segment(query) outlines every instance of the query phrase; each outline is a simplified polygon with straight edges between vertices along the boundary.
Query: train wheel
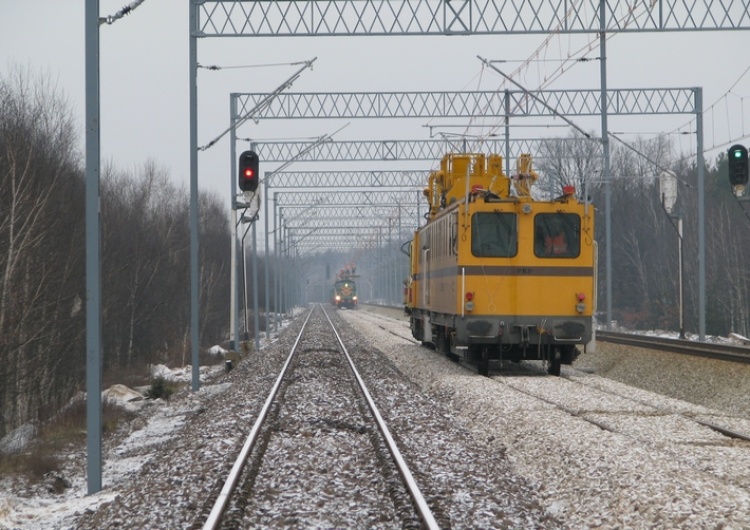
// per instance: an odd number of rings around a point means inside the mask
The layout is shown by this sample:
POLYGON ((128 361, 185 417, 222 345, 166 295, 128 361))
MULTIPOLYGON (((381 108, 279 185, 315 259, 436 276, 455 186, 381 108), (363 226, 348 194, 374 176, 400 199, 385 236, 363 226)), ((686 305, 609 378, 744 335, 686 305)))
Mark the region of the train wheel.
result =
POLYGON ((417 340, 421 342, 423 336, 421 327, 421 323, 413 317, 411 317, 411 326, 412 336, 417 340))
POLYGON ((579 352, 575 346, 570 345, 563 348, 561 357, 562 359, 562 363, 570 365, 575 361, 579 354, 579 352))
POLYGON ((489 376, 489 360, 488 360, 483 359, 478 362, 478 371, 479 375, 485 376, 489 376))
POLYGON ((477 369, 478 367, 478 373, 483 376, 489 376, 489 353, 487 349, 488 348, 484 348, 481 353, 481 358, 478 362, 477 369))
POLYGON ((549 360, 549 364, 547 370, 550 375, 556 376, 560 376, 561 372, 561 366, 562 362, 561 353, 559 348, 555 348, 553 352, 552 358, 549 360))
POLYGON ((449 339, 446 336, 446 328, 437 328, 433 330, 433 342, 435 345, 435 350, 449 356, 451 355, 449 339))

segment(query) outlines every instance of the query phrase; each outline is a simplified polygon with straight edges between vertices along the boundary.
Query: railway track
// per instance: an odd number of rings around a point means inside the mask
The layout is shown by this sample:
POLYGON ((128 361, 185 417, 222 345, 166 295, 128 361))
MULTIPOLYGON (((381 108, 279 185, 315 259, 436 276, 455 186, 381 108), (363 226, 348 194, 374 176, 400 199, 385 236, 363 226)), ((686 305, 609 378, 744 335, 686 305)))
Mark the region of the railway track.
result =
MULTIPOLYGON (((549 406, 573 418, 595 426, 603 432, 629 439, 634 446, 648 447, 650 451, 684 463, 684 469, 691 472, 707 474, 731 487, 745 488, 748 483, 745 467, 739 464, 739 460, 744 460, 750 447, 750 430, 744 414, 735 414, 704 408, 615 381, 570 369, 565 370, 560 378, 547 376, 542 367, 533 363, 511 363, 488 378, 500 387, 509 389, 544 404, 528 407, 540 411, 549 406)), ((386 324, 393 320, 384 321, 385 327, 377 323, 378 317, 358 315, 359 317, 393 335, 409 340, 386 324)), ((638 346, 649 347, 647 340, 635 342, 638 346)), ((436 363, 445 362, 440 356, 435 356, 436 363)), ((473 371, 472 367, 461 364, 462 368, 473 371)))
POLYGON ((750 364, 750 347, 711 343, 651 336, 616 332, 597 331, 596 338, 601 341, 670 352, 701 357, 741 363, 750 364))
MULTIPOLYGON (((597 339, 607 342, 694 356, 750 364, 750 351, 748 347, 696 342, 692 341, 614 332, 597 332, 597 339)), ((637 404, 652 408, 660 415, 676 415, 687 421, 706 427, 728 438, 746 441, 750 441, 750 433, 743 432, 721 425, 716 422, 698 418, 693 414, 685 414, 665 406, 658 406, 614 391, 598 389, 601 392, 605 392, 619 398, 627 399, 637 404)), ((511 365, 498 375, 502 376, 523 374, 530 370, 535 372, 539 368, 528 363, 515 366, 511 365)), ((365 317, 383 330, 412 342, 416 342, 407 336, 377 323, 378 317, 365 317)), ((568 375, 562 378, 580 385, 593 387, 587 379, 568 375)), ((573 415, 578 415, 574 409, 551 400, 539 398, 573 415)), ((605 430, 612 430, 609 426, 595 419, 582 418, 605 430)), ((473 371, 473 367, 461 364, 466 368, 473 371)), ((511 380, 505 379, 512 387, 511 380)))
MULTIPOLYGON (((682 339, 674 339, 649 335, 604 331, 596 331, 596 339, 600 341, 669 352, 705 358, 709 358, 746 364, 750 364, 750 346, 743 346, 694 341, 682 339)), ((402 308, 394 306, 387 307, 394 310, 394 314, 399 314, 402 308)), ((386 307, 384 306, 372 306, 376 307, 386 307)))
POLYGON ((278 526, 362 527, 439 528, 435 518, 354 364, 339 334, 322 306, 316 306, 309 313, 283 367, 222 487, 206 505, 212 508, 192 527, 205 529, 278 526), (319 520, 316 508, 321 503, 341 503, 340 520, 319 520), (285 484, 279 477, 289 477, 291 461, 302 463, 285 484), (348 508, 356 504, 355 514, 348 508))
MULTIPOLYGON (((612 332, 598 332, 597 338, 603 341, 676 353, 692 355, 703 358, 711 358, 728 361, 750 364, 750 351, 748 347, 696 342, 692 341, 612 332)), ((690 421, 712 430, 728 438, 746 441, 750 441, 750 433, 743 432, 721 425, 716 422, 698 418, 693 414, 685 414, 665 406, 659 406, 639 400, 607 389, 606 392, 616 397, 630 400, 637 404, 653 408, 658 414, 679 416, 686 421, 690 421)), ((404 334, 377 323, 378 317, 365 317, 386 331, 411 342, 417 342, 404 334)), ((531 367, 527 364, 506 369, 502 375, 525 373, 529 369, 536 371, 537 367, 531 367)), ((566 380, 585 386, 592 386, 586 378, 563 376, 566 380)), ((544 400, 573 415, 578 415, 575 410, 550 400, 544 400)), ((582 417, 587 421, 605 430, 612 430, 609 426, 596 420, 582 417)), ((474 371, 471 366, 462 365, 468 369, 474 371)))
MULTIPOLYGON (((750 486, 750 444, 743 438, 706 428, 706 421, 738 433, 750 433, 750 423, 742 405, 715 409, 706 389, 734 383, 722 377, 727 371, 745 373, 747 369, 739 365, 672 356, 648 351, 634 351, 631 358, 625 348, 603 346, 587 366, 620 367, 617 380, 564 367, 562 377, 551 377, 522 363, 489 377, 465 376, 463 367, 403 340, 400 345, 394 333, 382 331, 370 321, 354 322, 354 312, 349 320, 374 344, 383 349, 406 375, 448 401, 456 409, 464 412, 470 426, 504 448, 519 472, 539 486, 549 510, 563 514, 570 528, 658 527, 663 528, 711 528, 717 520, 739 528, 749 528, 746 515, 735 508, 737 502, 744 503, 750 486), (691 402, 670 394, 682 394, 685 380, 690 386, 696 401, 691 402), (693 371, 693 378, 669 377, 669 369, 693 371), (636 386, 656 369, 658 385, 636 386), (612 350, 614 366, 597 363, 607 358, 606 350, 612 350), (690 385, 693 379, 705 380, 705 385, 690 385), (707 371, 705 365, 720 369, 707 371)), ((390 318, 384 327, 392 328, 390 318)), ((409 333, 405 323, 401 332, 409 333)))

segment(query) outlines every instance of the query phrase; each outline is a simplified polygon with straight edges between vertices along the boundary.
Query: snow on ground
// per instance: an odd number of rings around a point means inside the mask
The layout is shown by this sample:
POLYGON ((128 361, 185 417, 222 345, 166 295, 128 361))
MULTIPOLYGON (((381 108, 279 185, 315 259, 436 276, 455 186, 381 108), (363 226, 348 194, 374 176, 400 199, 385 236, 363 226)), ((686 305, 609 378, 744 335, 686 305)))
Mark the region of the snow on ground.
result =
MULTIPOLYGON (((109 459, 102 464, 102 481, 104 489, 100 492, 89 496, 85 469, 73 469, 64 478, 71 484, 60 493, 49 492, 43 485, 35 487, 27 487, 10 478, 0 477, 0 530, 66 530, 74 528, 72 521, 80 514, 112 501, 118 492, 113 486, 139 472, 142 466, 149 456, 149 448, 165 441, 183 424, 187 415, 201 407, 202 398, 225 392, 229 384, 209 384, 226 369, 223 365, 199 367, 201 387, 198 393, 193 393, 186 389, 187 398, 168 401, 144 399, 141 393, 122 385, 115 385, 103 391, 103 396, 115 401, 129 410, 140 410, 145 412, 146 422, 130 432, 115 450, 116 454, 136 454, 127 458, 109 459)), ((170 382, 192 383, 192 367, 170 368, 164 365, 151 365, 152 378, 161 377, 170 382)), ((24 426, 0 440, 0 450, 11 452, 24 446, 36 435, 33 426, 24 426)), ((82 454, 68 454, 68 462, 87 462, 84 446, 82 454)), ((271 333, 270 337, 260 337, 261 349, 276 341, 278 333, 271 333)), ((228 351, 218 346, 212 346, 208 353, 223 357, 228 351)), ((281 330, 289 325, 289 321, 285 320, 279 323, 281 330)), ((305 308, 295 308, 295 314, 302 312, 305 308)))
MULTIPOLYGON (((79 469, 65 476, 71 485, 60 494, 52 493, 41 488, 22 488, 12 479, 4 478, 0 480, 0 530, 43 529, 63 529, 72 528, 69 522, 73 516, 112 501, 117 492, 109 487, 138 472, 148 457, 148 448, 167 440, 176 429, 183 424, 185 417, 200 403, 192 398, 172 402, 160 400, 146 400, 141 393, 122 385, 115 385, 103 391, 103 396, 130 410, 147 410, 148 419, 143 428, 131 432, 118 447, 116 453, 138 453, 135 457, 108 460, 104 462, 101 479, 106 489, 94 495, 87 495, 86 469, 79 469), (134 451, 138 447, 142 451, 134 451)), ((163 365, 156 365, 151 372, 155 378, 160 376, 169 381, 190 383, 191 379, 191 367, 171 369, 163 365)), ((206 383, 225 370, 223 366, 200 367, 201 381, 206 383)), ((227 384, 211 385, 207 384, 198 391, 202 395, 219 393, 227 389, 227 384)), ((7 444, 0 442, 0 448, 18 449, 18 443, 11 442, 19 438, 18 433, 10 433, 7 444)), ((22 440, 28 442, 30 427, 25 426, 18 430, 23 435, 22 440)), ((72 461, 77 456, 71 453, 67 458, 72 461)))

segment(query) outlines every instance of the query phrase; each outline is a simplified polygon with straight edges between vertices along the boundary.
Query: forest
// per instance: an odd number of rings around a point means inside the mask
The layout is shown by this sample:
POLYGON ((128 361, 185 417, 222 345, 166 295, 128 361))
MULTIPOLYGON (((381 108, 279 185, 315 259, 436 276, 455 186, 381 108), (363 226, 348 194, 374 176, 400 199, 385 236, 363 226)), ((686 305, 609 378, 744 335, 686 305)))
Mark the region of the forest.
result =
MULTIPOLYGON (((0 79, 0 407, 0 438, 23 423, 44 421, 85 387, 86 320, 84 170, 76 120, 63 96, 47 81, 17 70, 10 78, 0 79)), ((656 164, 676 172, 679 194, 674 212, 684 219, 684 257, 685 329, 690 334, 698 331, 697 169, 693 158, 678 158, 667 137, 640 141, 633 149, 612 143, 610 193, 611 242, 605 239, 605 184, 595 142, 577 142, 579 153, 562 155, 561 142, 551 139, 542 153, 534 153, 540 176, 539 191, 553 194, 569 183, 590 198, 596 210, 599 253, 599 323, 605 306, 606 276, 611 273, 613 320, 629 329, 679 329, 677 232, 670 217, 662 208, 656 164), (604 256, 608 244, 612 250, 612 272, 604 270, 604 256)), ((101 186, 102 249, 102 349, 105 385, 120 382, 128 373, 144 374, 147 364, 164 363, 179 367, 190 364, 189 193, 173 185, 168 171, 155 161, 147 161, 139 168, 128 173, 110 165, 103 167, 101 186)), ((750 336, 750 203, 736 201, 728 184, 726 155, 721 155, 705 167, 707 334, 727 335, 730 331, 750 336)), ((227 206, 217 196, 200 192, 200 349, 227 340, 229 323, 230 229, 227 206)))
MULTIPOLYGON (((0 437, 23 423, 44 421, 86 387, 85 174, 76 123, 64 98, 45 79, 36 79, 20 69, 10 78, 0 79, 0 411, 0 437)), ((182 366, 190 363, 189 192, 172 184, 167 171, 151 160, 132 173, 119 171, 110 165, 101 168, 101 219, 102 351, 104 384, 122 383, 125 376, 147 378, 147 364, 182 366)), ((220 343, 226 338, 228 327, 229 259, 230 232, 225 205, 215 195, 200 194, 200 334, 202 346, 220 343)))

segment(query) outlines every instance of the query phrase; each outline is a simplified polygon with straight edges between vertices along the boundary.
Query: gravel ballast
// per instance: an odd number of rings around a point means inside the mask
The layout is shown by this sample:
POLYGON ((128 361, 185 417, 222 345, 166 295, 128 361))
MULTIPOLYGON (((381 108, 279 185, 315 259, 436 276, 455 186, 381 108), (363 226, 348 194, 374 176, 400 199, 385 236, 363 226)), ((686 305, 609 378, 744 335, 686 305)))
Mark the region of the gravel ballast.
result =
MULTIPOLYGON (((728 438, 695 420, 750 434, 750 368, 738 365, 599 343, 596 353, 585 353, 558 378, 544 374, 540 367, 514 366, 485 378, 412 340, 406 318, 388 309, 380 316, 367 310, 339 311, 326 307, 335 320, 346 321, 342 334, 359 368, 442 528, 510 528, 633 529, 650 528, 729 529, 750 528, 750 442, 728 438)), ((244 359, 233 371, 204 383, 200 392, 182 391, 167 402, 149 402, 125 431, 105 443, 105 488, 100 494, 85 496, 85 452, 68 453, 64 476, 73 484, 64 494, 50 494, 31 487, 11 492, 0 505, 0 528, 96 529, 101 528, 191 528, 210 507, 207 498, 224 477, 276 378, 304 319, 296 318, 274 343, 244 359), (14 501, 32 502, 51 513, 57 499, 83 507, 50 523, 28 512, 12 516, 14 501)), ((287 496, 284 507, 260 500, 250 510, 263 510, 262 516, 247 526, 322 528, 334 521, 367 521, 375 527, 392 528, 391 512, 372 513, 372 503, 356 503, 357 496, 373 495, 372 482, 358 490, 353 459, 335 457, 339 450, 360 461, 362 447, 352 447, 356 432, 337 428, 318 405, 309 408, 297 405, 285 410, 282 421, 304 426, 280 447, 281 470, 273 472, 271 488, 282 490, 288 477, 300 492, 287 496), (335 481, 345 481, 353 499, 300 500, 299 495, 315 495, 326 486, 306 487, 300 469, 322 469, 335 481), (306 446, 323 448, 316 462, 316 451, 301 451, 306 446), (295 504, 305 508, 294 514, 295 504)), ((314 378, 314 369, 304 376, 314 378)))
POLYGON ((750 389, 750 374, 745 366, 599 344, 596 354, 583 354, 576 363, 583 371, 563 367, 563 378, 534 375, 501 374, 484 379, 429 349, 404 341, 409 336, 408 323, 402 318, 389 318, 390 324, 376 323, 370 314, 350 312, 344 316, 393 360, 400 370, 425 391, 443 401, 478 440, 490 440, 506 453, 515 471, 536 487, 549 513, 556 515, 572 528, 750 528, 750 495, 746 487, 750 476, 750 443, 730 439, 692 421, 693 417, 732 426, 747 433, 745 397, 750 389), (598 376, 596 372, 615 375, 617 382, 598 376), (690 403, 669 396, 690 396, 690 403), (661 394, 648 390, 659 387, 661 394))

